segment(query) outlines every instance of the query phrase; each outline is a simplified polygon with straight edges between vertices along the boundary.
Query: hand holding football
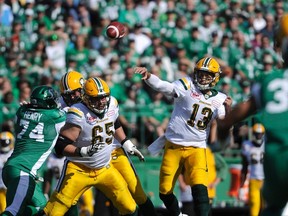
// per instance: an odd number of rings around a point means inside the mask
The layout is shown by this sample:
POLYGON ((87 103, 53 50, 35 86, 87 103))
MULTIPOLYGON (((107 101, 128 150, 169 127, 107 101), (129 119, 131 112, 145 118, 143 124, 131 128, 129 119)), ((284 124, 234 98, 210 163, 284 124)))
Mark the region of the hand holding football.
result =
POLYGON ((122 23, 115 21, 113 22, 111 22, 106 28, 106 34, 108 38, 113 39, 119 39, 125 36, 126 32, 126 28, 122 23))

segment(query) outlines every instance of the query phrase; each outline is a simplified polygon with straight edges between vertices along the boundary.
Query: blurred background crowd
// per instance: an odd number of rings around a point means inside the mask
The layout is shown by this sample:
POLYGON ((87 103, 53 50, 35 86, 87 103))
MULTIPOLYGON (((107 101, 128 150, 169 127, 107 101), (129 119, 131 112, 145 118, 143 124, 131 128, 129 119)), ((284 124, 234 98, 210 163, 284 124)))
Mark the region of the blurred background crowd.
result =
MULTIPOLYGON (((73 70, 81 72, 86 78, 90 76, 99 76, 104 78, 110 86, 112 95, 118 99, 121 110, 121 121, 128 135, 133 138, 140 148, 148 145, 165 131, 171 109, 172 100, 152 91, 145 84, 140 77, 134 74, 133 67, 138 66, 144 66, 165 80, 172 81, 192 73, 194 64, 196 60, 206 55, 211 55, 217 58, 221 64, 222 72, 220 81, 217 85, 217 89, 231 96, 235 104, 249 98, 251 84, 263 74, 282 64, 281 58, 273 48, 274 29, 277 21, 284 11, 288 11, 288 1, 278 0, 127 0, 0 0, 0 129, 13 131, 13 119, 20 102, 27 100, 33 87, 39 85, 50 85, 58 89, 59 80, 66 71, 73 70), (109 40, 105 34, 105 28, 113 19, 122 22, 127 26, 127 36, 119 40, 109 40)), ((231 145, 236 144, 239 137, 247 136, 247 130, 241 126, 234 131, 235 139, 231 145)), ((244 125, 251 124, 245 121, 244 125)))

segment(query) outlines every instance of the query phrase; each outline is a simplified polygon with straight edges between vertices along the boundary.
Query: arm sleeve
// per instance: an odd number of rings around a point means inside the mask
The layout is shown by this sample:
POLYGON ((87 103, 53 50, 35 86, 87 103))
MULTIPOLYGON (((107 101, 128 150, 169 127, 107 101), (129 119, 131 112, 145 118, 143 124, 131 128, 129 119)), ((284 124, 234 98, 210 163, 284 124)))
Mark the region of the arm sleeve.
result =
POLYGON ((171 82, 164 81, 160 79, 156 76, 152 74, 151 73, 151 77, 145 81, 150 87, 157 91, 169 96, 174 96, 176 94, 174 88, 174 84, 170 83, 171 82))
POLYGON ((261 107, 261 100, 260 95, 261 87, 259 83, 257 83, 253 85, 251 90, 251 94, 254 98, 256 103, 256 105, 258 109, 261 107))

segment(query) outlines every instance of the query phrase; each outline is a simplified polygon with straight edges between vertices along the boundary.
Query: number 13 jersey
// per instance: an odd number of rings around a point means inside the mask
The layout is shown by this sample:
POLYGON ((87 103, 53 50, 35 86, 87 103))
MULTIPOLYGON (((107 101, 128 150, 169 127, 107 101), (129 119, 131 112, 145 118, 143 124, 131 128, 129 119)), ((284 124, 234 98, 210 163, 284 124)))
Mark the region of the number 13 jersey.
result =
POLYGON ((192 79, 187 76, 187 77, 177 80, 173 82, 174 88, 174 92, 178 96, 174 98, 174 108, 172 113, 171 118, 165 133, 166 138, 173 143, 178 144, 184 146, 193 146, 202 148, 206 148, 207 138, 208 140, 210 129, 211 123, 215 118, 224 117, 225 113, 225 108, 223 104, 227 96, 224 94, 213 89, 208 94, 204 95, 193 83, 192 79))

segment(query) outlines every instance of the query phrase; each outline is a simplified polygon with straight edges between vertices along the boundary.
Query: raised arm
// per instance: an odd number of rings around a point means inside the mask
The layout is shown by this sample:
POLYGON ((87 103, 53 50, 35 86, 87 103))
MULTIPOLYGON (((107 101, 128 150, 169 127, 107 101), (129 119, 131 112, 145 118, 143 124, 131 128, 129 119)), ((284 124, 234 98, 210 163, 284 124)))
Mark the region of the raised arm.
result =
POLYGON ((142 80, 143 80, 153 89, 166 95, 174 96, 176 95, 173 84, 169 82, 161 80, 160 78, 155 75, 151 74, 152 73, 148 72, 147 68, 143 67, 135 67, 134 70, 134 72, 142 75, 142 80))

